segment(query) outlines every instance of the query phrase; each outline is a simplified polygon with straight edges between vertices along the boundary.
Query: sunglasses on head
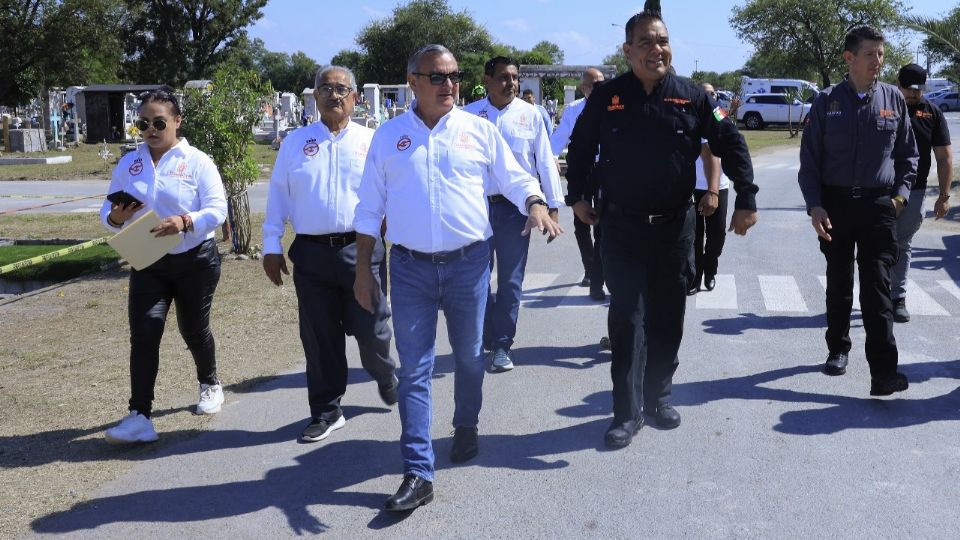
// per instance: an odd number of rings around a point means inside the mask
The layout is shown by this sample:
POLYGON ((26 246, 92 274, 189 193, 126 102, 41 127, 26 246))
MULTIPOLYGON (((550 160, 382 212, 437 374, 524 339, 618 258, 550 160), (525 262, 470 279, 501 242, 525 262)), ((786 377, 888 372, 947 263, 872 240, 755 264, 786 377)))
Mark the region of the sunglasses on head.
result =
POLYGON ((452 84, 458 84, 463 80, 464 74, 462 71, 455 71, 450 73, 440 73, 434 72, 429 74, 425 73, 413 72, 412 74, 416 76, 428 77, 430 84, 438 86, 444 84, 445 80, 449 79, 452 84))
POLYGON ((134 124, 142 133, 152 126, 156 131, 163 131, 167 126, 167 122, 161 119, 156 119, 149 123, 146 119, 140 118, 135 121, 134 124))

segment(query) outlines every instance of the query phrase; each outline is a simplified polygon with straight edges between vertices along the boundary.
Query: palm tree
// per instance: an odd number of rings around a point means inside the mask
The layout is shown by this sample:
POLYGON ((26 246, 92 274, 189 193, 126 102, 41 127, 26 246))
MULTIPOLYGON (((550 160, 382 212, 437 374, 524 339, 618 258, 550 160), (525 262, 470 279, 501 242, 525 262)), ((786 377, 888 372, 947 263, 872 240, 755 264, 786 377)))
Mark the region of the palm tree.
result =
POLYGON ((960 57, 960 25, 951 25, 947 19, 942 20, 921 16, 910 15, 903 17, 902 21, 904 25, 911 29, 925 34, 929 37, 938 41, 953 51, 956 56, 960 57))

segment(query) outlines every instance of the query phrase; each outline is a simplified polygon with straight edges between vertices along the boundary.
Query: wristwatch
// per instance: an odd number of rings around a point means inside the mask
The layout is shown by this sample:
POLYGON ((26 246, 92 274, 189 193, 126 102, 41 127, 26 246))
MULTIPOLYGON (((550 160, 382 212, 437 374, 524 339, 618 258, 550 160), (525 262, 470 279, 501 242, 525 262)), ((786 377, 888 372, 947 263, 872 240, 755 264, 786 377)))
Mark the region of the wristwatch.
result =
POLYGON ((901 203, 901 205, 905 208, 908 204, 908 200, 904 197, 901 195, 897 195, 891 198, 901 203))
POLYGON ((531 208, 535 205, 541 205, 548 208, 549 210, 549 205, 541 198, 537 198, 527 204, 527 208, 526 209, 529 215, 529 213, 531 208))

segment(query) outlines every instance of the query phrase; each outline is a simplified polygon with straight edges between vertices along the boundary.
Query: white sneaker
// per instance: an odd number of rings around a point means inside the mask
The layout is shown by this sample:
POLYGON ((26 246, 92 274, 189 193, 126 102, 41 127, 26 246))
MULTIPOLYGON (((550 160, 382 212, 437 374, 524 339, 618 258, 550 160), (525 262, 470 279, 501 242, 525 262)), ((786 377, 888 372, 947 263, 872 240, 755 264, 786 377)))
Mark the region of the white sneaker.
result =
POLYGON ((497 349, 493 355, 491 367, 492 371, 497 372, 505 372, 513 369, 514 365, 511 360, 507 351, 503 349, 497 349))
POLYGON ((224 400, 222 385, 218 383, 213 385, 200 384, 199 392, 200 390, 199 399, 196 410, 197 414, 214 414, 220 411, 224 400))
POLYGON ((123 418, 117 426, 106 430, 105 435, 106 441, 111 444, 126 444, 142 442, 153 442, 158 440, 158 436, 150 419, 135 411, 131 411, 129 415, 123 418))

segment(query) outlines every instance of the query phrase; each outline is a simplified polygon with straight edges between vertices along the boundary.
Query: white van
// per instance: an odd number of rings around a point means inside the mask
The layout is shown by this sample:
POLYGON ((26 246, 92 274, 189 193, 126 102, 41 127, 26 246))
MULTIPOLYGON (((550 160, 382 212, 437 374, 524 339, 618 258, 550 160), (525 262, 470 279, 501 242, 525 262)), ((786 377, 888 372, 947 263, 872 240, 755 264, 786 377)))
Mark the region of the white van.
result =
POLYGON ((799 90, 806 91, 808 94, 806 102, 810 104, 819 92, 819 88, 814 83, 797 79, 769 79, 742 77, 742 82, 741 95, 745 96, 753 94, 764 94, 768 93, 781 94, 791 91, 799 90))
POLYGON ((957 86, 955 83, 945 78, 927 78, 925 85, 925 93, 929 94, 941 90, 948 90, 957 86))

